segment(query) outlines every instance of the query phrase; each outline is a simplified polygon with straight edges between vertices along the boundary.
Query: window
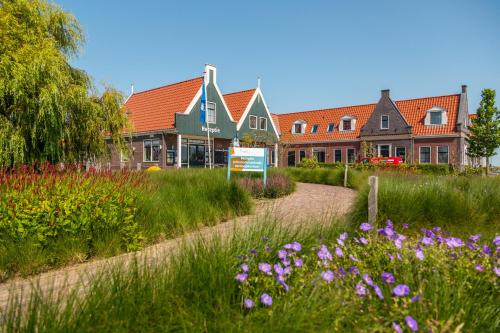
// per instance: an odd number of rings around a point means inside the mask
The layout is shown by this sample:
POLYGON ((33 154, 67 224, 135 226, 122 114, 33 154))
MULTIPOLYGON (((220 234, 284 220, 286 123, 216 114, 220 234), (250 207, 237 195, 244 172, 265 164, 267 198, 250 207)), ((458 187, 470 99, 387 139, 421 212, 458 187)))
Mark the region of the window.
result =
POLYGON ((166 155, 166 164, 169 165, 175 165, 176 163, 176 150, 167 150, 166 155))
POLYGON ((252 129, 257 129, 257 116, 251 116, 253 115, 249 116, 249 128, 252 129))
POLYGON ((313 156, 318 162, 323 163, 325 162, 325 149, 323 148, 313 148, 313 156))
POLYGON ((355 129, 356 119, 352 116, 344 116, 340 119, 339 126, 339 131, 350 131, 355 129))
POLYGON ((263 117, 260 117, 260 130, 267 130, 267 118, 263 117))
POLYGON ((329 123, 327 129, 327 131, 328 133, 332 133, 334 129, 334 125, 333 123, 329 123))
POLYGON ((303 160, 305 157, 305 150, 300 150, 299 153, 299 162, 303 160))
POLYGON ((342 162, 342 150, 340 149, 335 149, 334 152, 334 162, 342 162))
POLYGON ((159 162, 160 152, 160 140, 158 139, 145 139, 143 145, 144 143, 144 162, 159 162))
POLYGON ((391 151, 391 145, 378 145, 378 157, 390 157, 391 151))
POLYGON ((342 120, 342 126, 343 124, 342 130, 347 131, 351 130, 351 124, 352 126, 351 122, 352 123, 351 119, 346 119, 342 120))
POLYGON ((302 134, 305 132, 306 124, 304 121, 298 120, 300 121, 295 121, 292 128, 292 133, 295 134, 302 134))
POLYGON ((296 160, 295 152, 293 149, 292 151, 288 151, 288 160, 287 162, 288 166, 295 166, 295 158, 296 160))
POLYGON ((431 147, 420 147, 420 163, 431 163, 431 147))
POLYGON ((406 160, 406 147, 396 147, 395 153, 396 157, 398 157, 402 158, 403 162, 407 161, 406 160))
POLYGON ((130 156, 128 152, 126 151, 121 151, 120 154, 120 161, 123 162, 129 162, 129 158, 130 156))
POLYGON ((212 102, 207 102, 207 122, 213 124, 217 123, 216 122, 216 104, 212 102))
POLYGON ((317 133, 318 129, 318 126, 320 125, 314 124, 311 129, 311 133, 317 133))
POLYGON ((381 118, 380 129, 389 129, 389 115, 382 115, 381 118))
POLYGON ((449 147, 447 146, 438 146, 437 153, 437 162, 440 164, 448 164, 449 162, 449 147))
POLYGON ((430 114, 430 124, 433 125, 437 125, 442 124, 442 112, 440 111, 431 111, 430 114))
POLYGON ((347 159, 348 163, 354 163, 356 162, 355 149, 353 148, 348 148, 347 151, 347 159))

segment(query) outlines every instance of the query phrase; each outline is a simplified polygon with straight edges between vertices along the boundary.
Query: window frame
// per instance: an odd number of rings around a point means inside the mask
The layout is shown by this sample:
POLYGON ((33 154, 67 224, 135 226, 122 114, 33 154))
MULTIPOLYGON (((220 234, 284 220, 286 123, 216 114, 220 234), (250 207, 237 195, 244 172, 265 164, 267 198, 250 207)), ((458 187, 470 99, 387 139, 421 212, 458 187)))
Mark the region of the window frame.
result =
POLYGON ((442 125, 443 123, 443 111, 441 110, 432 110, 430 111, 429 112, 429 125, 442 125), (433 123, 432 121, 433 117, 432 119, 433 114, 439 114, 440 120, 440 122, 438 123, 433 123))
POLYGON ((133 149, 132 151, 132 156, 129 156, 125 159, 124 156, 125 158, 125 156, 123 151, 120 151, 120 162, 123 163, 129 163, 131 161, 131 157, 133 158, 133 149))
POLYGON ((265 117, 259 117, 259 129, 265 131, 267 131, 267 118, 265 117), (265 128, 262 128, 262 120, 266 121, 265 122, 265 128))
POLYGON ((395 149, 394 153, 395 157, 399 157, 397 153, 397 150, 402 148, 403 150, 404 148, 404 155, 403 160, 404 158, 403 162, 406 162, 406 157, 407 159, 406 154, 407 154, 406 151, 407 151, 406 146, 396 146, 395 149))
POLYGON ((353 129, 352 123, 352 119, 348 118, 340 120, 342 121, 342 131, 352 131, 353 129), (349 129, 346 129, 345 126, 345 122, 349 122, 349 129))
POLYGON ((299 164, 305 157, 306 159, 306 151, 304 149, 300 149, 299 152, 299 164))
POLYGON ((257 125, 258 119, 258 117, 254 115, 250 115, 249 118, 249 128, 252 129, 257 129, 258 127, 258 123, 257 125), (255 119, 255 127, 252 127, 252 119, 255 119))
POLYGON ((341 163, 342 163, 342 148, 334 148, 333 151, 333 159, 334 163, 338 162, 341 163), (336 158, 336 151, 339 151, 340 153, 340 158, 337 162, 336 158))
POLYGON ((332 133, 334 132, 335 124, 333 123, 329 123, 327 127, 327 128, 326 132, 328 133, 332 133), (331 131, 330 129, 331 127, 331 131))
POLYGON ((143 162, 148 163, 156 163, 160 162, 161 150, 161 143, 159 138, 149 138, 143 140, 143 162), (158 141, 158 144, 160 152, 159 152, 158 156, 158 160, 154 160, 153 157, 153 141, 158 141), (147 160, 146 157, 146 143, 147 141, 151 142, 150 148, 151 150, 151 160, 147 160))
POLYGON ((317 124, 313 124, 311 127, 311 134, 315 134, 318 133, 319 127, 319 125, 317 124))
POLYGON ((321 163, 325 163, 326 161, 326 151, 327 151, 326 147, 313 147, 312 150, 312 158, 316 157, 315 156, 315 152, 323 153, 324 155, 324 157, 323 162, 319 161, 319 159, 316 160, 321 163))
POLYGON ((392 144, 378 144, 377 147, 377 157, 382 157, 380 153, 381 149, 379 148, 382 146, 388 146, 389 148, 389 156, 387 157, 391 157, 392 151, 392 144))
POLYGON ((450 157, 449 154, 449 145, 438 145, 436 151, 436 160, 437 164, 449 164, 450 157), (441 148, 442 147, 446 147, 447 151, 446 152, 447 156, 447 160, 446 163, 442 162, 439 161, 439 148, 441 148))
POLYGON ((383 130, 388 130, 390 126, 390 118, 388 114, 383 114, 382 116, 381 114, 380 123, 380 129, 383 130), (384 117, 387 117, 387 127, 384 127, 383 125, 383 121, 384 117))
POLYGON ((346 156, 347 164, 354 163, 356 163, 356 148, 354 147, 348 147, 346 150, 346 156), (353 156, 354 160, 352 161, 353 162, 349 161, 349 151, 352 150, 353 152, 353 156))
POLYGON ((307 124, 305 121, 297 120, 298 121, 294 121, 292 129, 292 134, 305 134, 307 126, 307 124), (300 132, 297 132, 296 130, 296 126, 300 126, 300 132))
POLYGON ((213 102, 208 101, 207 104, 207 111, 206 109, 207 114, 206 115, 207 119, 207 123, 210 124, 216 124, 217 116, 216 118, 216 113, 217 109, 216 104, 217 103, 213 102), (210 105, 213 105, 213 121, 211 121, 210 116, 210 105))
POLYGON ((419 146, 419 164, 432 164, 432 147, 430 146, 419 146), (422 162, 422 148, 429 148, 429 162, 422 162))

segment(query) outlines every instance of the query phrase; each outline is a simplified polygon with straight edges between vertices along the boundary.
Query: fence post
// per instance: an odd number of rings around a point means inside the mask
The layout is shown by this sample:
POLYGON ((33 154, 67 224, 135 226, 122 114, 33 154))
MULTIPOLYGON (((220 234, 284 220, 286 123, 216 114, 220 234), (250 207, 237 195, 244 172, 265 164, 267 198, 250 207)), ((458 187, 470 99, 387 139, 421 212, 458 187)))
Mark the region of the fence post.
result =
POLYGON ((370 188, 368 196, 368 221, 372 226, 376 233, 377 227, 377 222, 378 200, 378 177, 376 176, 370 176, 368 180, 369 180, 369 184, 370 188))
POLYGON ((344 187, 347 187, 348 170, 348 164, 345 164, 344 179, 344 187))

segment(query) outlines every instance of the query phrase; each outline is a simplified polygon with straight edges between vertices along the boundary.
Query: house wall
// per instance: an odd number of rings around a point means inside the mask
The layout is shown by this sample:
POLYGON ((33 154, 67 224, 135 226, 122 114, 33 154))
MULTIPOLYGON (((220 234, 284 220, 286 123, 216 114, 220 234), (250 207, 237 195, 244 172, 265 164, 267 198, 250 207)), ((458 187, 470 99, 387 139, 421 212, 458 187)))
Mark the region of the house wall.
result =
POLYGON ((414 163, 419 163, 420 153, 419 155, 420 147, 426 146, 431 147, 431 163, 437 164, 437 152, 438 146, 445 145, 449 146, 449 163, 456 167, 460 166, 460 137, 452 138, 437 138, 429 138, 425 139, 415 138, 414 141, 414 163))
POLYGON ((249 111, 247 115, 243 121, 239 131, 238 132, 238 137, 241 139, 245 133, 250 133, 256 129, 250 129, 250 116, 258 116, 257 124, 257 128, 260 132, 260 118, 263 117, 267 119, 267 128, 266 132, 268 133, 270 137, 277 141, 278 139, 272 125, 272 120, 269 116, 268 112, 266 110, 264 102, 260 96, 257 96, 251 106, 249 111))
POLYGON ((300 163, 300 151, 303 150, 305 151, 305 157, 310 158, 313 156, 313 148, 325 148, 325 163, 334 163, 334 149, 341 149, 341 153, 342 163, 345 163, 347 160, 347 149, 351 148, 355 148, 355 155, 358 159, 360 148, 360 141, 343 141, 341 142, 310 143, 306 144, 280 144, 279 160, 278 161, 280 166, 284 167, 288 165, 288 151, 295 151, 296 155, 296 164, 300 163))

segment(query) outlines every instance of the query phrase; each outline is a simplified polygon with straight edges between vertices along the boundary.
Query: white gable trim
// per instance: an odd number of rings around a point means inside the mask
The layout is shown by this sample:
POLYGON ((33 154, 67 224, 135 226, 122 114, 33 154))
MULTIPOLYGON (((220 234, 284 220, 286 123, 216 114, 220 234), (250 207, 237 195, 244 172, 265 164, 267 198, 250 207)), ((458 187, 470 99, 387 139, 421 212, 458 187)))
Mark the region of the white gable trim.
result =
MULTIPOLYGON (((183 113, 184 114, 190 114, 190 113, 198 101, 201 97, 202 92, 202 88, 200 87, 193 99, 190 103, 187 108, 183 113)), ((215 82, 213 83, 220 98, 224 106, 229 117, 232 122, 235 122, 226 103, 220 90, 216 83, 215 82)))
POLYGON ((183 113, 184 114, 190 114, 191 111, 194 107, 198 100, 199 99, 200 99, 202 91, 202 90, 201 86, 195 95, 192 100, 189 104, 187 108, 183 113))
POLYGON ((267 114, 270 122, 275 133, 277 138, 279 139, 279 134, 275 125, 274 122, 273 118, 266 103, 261 90, 260 87, 257 87, 253 95, 245 109, 245 110, 237 125, 237 130, 239 131, 245 120, 251 108, 257 97, 261 99, 267 114))
POLYGON ((256 89, 253 94, 244 111, 237 125, 237 130, 240 130, 243 123, 246 118, 247 117, 252 105, 253 105, 254 102, 258 95, 258 93, 257 89, 256 89))
POLYGON ((233 118, 221 92, 215 81, 214 83, 213 83, 220 98, 223 104, 228 115, 230 120, 233 122, 235 122, 235 120, 233 118))

